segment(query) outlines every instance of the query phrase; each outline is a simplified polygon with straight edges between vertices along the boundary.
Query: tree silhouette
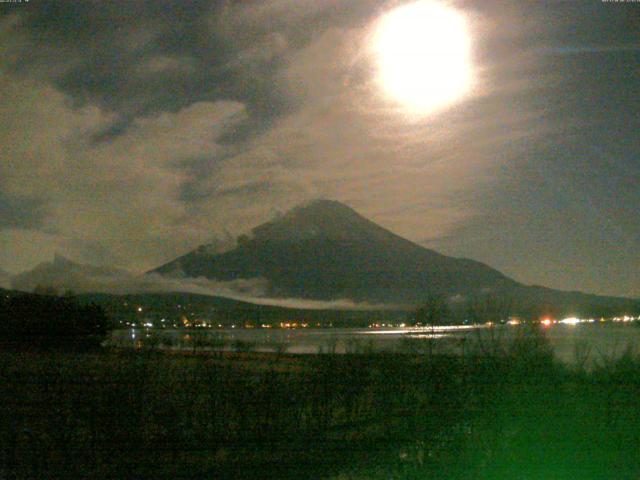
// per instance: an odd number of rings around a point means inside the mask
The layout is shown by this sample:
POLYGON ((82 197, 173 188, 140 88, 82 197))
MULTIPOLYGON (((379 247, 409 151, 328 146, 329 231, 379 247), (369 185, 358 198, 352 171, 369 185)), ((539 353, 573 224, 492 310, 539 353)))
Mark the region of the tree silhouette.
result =
POLYGON ((92 338, 94 343, 99 342, 111 326, 109 319, 101 307, 93 304, 84 305, 71 298, 40 295, 25 294, 5 299, 0 305, 0 337, 16 342, 24 342, 34 343, 36 338, 40 344, 67 343, 71 340, 75 342, 79 342, 79 337, 92 338))
POLYGON ((415 315, 416 322, 423 325, 432 326, 441 325, 451 318, 451 312, 445 298, 440 295, 430 295, 424 303, 416 310, 415 315))

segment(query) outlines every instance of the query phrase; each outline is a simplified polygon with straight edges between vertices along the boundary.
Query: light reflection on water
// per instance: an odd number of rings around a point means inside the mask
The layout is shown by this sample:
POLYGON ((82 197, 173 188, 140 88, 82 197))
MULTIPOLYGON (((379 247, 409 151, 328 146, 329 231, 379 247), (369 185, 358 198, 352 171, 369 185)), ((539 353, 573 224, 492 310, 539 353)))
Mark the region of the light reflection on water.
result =
POLYGON ((486 325, 453 325, 449 326, 416 327, 403 327, 383 329, 367 330, 358 330, 365 334, 385 334, 389 335, 408 334, 426 334, 430 332, 437 332, 452 333, 460 331, 473 331, 490 327, 486 325))
MULTIPOLYGON (((385 352, 403 353, 420 351, 428 344, 430 350, 435 347, 437 353, 448 353, 459 354, 487 341, 508 341, 523 333, 522 326, 446 326, 411 328, 356 329, 335 328, 325 329, 278 329, 176 330, 130 329, 113 331, 107 344, 126 348, 140 348, 148 347, 177 350, 194 350, 194 341, 198 351, 215 350, 231 351, 235 350, 267 352, 283 352, 300 354, 335 353, 339 354, 385 352)), ((631 324, 595 324, 566 325, 560 324, 542 328, 558 360, 569 363, 575 363, 579 352, 589 352, 589 363, 620 355, 628 348, 634 349, 640 345, 640 328, 631 324)))

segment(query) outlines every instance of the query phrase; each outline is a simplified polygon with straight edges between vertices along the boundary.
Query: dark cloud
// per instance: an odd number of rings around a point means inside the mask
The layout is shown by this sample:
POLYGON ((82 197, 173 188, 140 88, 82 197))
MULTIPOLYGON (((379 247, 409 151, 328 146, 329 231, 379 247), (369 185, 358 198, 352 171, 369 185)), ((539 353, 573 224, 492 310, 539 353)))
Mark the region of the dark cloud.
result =
MULTIPOLYGON (((17 72, 37 70, 80 105, 90 103, 121 114, 121 124, 126 125, 135 117, 161 111, 176 111, 198 101, 234 100, 246 104, 251 116, 249 127, 240 131, 241 138, 270 118, 281 114, 294 107, 275 79, 289 52, 307 44, 315 34, 334 22, 362 21, 362 13, 371 14, 373 5, 367 2, 355 2, 358 6, 349 6, 341 2, 296 2, 277 0, 245 2, 177 1, 124 1, 119 3, 92 1, 51 0, 38 2, 21 10, 21 30, 29 39, 12 65, 17 72)), ((123 128, 114 128, 111 133, 119 133, 123 128)))
POLYGON ((118 113, 124 121, 130 121, 137 116, 162 111, 176 111, 198 101, 235 100, 249 104, 252 110, 263 113, 268 107, 277 112, 281 105, 277 90, 269 80, 278 62, 278 51, 270 58, 255 58, 252 62, 240 63, 236 61, 240 52, 234 43, 210 29, 206 19, 212 15, 212 5, 208 2, 101 2, 49 1, 21 11, 21 30, 29 39, 13 66, 17 72, 39 71, 48 76, 55 86, 67 94, 79 105, 90 103, 118 113))

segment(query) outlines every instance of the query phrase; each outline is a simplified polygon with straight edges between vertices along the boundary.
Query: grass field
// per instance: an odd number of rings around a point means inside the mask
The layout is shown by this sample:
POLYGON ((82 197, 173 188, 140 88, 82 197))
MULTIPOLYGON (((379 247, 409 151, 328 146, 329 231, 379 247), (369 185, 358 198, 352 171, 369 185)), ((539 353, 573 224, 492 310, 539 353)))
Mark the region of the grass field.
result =
POLYGON ((555 362, 543 339, 536 335, 490 353, 463 357, 411 354, 316 355, 312 356, 240 353, 209 355, 170 354, 151 351, 31 351, 26 348, 4 348, 0 354, 0 478, 112 478, 425 479, 637 479, 640 475, 640 360, 630 354, 587 371, 565 367, 555 362))

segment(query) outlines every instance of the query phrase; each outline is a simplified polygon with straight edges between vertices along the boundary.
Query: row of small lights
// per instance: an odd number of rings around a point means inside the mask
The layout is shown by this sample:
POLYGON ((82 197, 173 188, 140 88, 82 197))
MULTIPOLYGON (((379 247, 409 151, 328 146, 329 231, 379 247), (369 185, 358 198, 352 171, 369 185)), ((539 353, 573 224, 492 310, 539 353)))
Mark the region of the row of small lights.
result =
MULTIPOLYGON (((592 318, 586 319, 582 319, 575 317, 568 317, 561 320, 557 320, 546 317, 538 322, 544 326, 550 326, 554 324, 575 325, 585 323, 605 322, 609 320, 602 317, 598 320, 592 318)), ((310 326, 307 322, 280 322, 279 327, 284 329, 307 328, 310 326)), ((373 323, 368 325, 368 328, 405 328, 407 324, 403 323, 396 324, 392 323, 373 323)), ((640 316, 636 317, 627 315, 620 317, 613 317, 609 321, 620 323, 624 323, 640 321, 640 316)), ((192 326, 199 328, 214 328, 213 324, 205 322, 199 322, 195 321, 192 326)), ((509 325, 519 325, 523 322, 516 318, 512 318, 505 322, 509 325)), ((265 329, 273 328, 273 325, 264 323, 258 326, 265 329)), ((192 324, 185 318, 182 319, 183 326, 190 327, 192 324)), ((140 325, 149 328, 154 326, 152 322, 145 322, 140 325)), ((483 324, 491 328, 495 323, 490 321, 483 324)), ((136 327, 137 323, 126 322, 126 326, 136 327)), ((253 324, 245 324, 243 328, 256 328, 253 324)), ((136 309, 138 313, 143 313, 143 308, 139 305, 136 309)), ((218 324, 217 328, 223 328, 223 324, 218 324)), ((164 324, 166 320, 164 318, 160 321, 164 324)), ((237 328, 234 323, 230 328, 237 328)), ((175 324, 172 326, 176 327, 179 325, 175 324)), ((320 327, 319 323, 315 326, 320 327)))
POLYGON ((640 316, 636 317, 626 315, 621 317, 614 317, 610 319, 605 319, 603 316, 599 319, 590 318, 588 319, 582 319, 575 317, 568 317, 561 320, 557 320, 549 318, 545 318, 540 321, 541 324, 545 326, 550 326, 554 324, 575 325, 585 323, 592 323, 601 322, 601 323, 609 321, 617 323, 627 323, 636 321, 640 320, 640 316))
MULTIPOLYGON (((182 326, 186 327, 203 328, 225 328, 225 326, 221 324, 214 325, 205 321, 199 321, 191 322, 183 318, 182 321, 182 326)), ((280 322, 278 327, 285 329, 308 328, 313 326, 306 322, 297 323, 299 322, 280 322)), ((152 322, 142 322, 139 324, 136 322, 123 322, 126 326, 134 328, 139 326, 142 327, 151 328, 155 326, 152 322)), ((265 329, 270 329, 275 327, 271 324, 267 324, 263 323, 259 325, 245 324, 242 327, 246 329, 260 328, 265 329)), ((162 318, 161 322, 164 328, 165 324, 166 319, 162 318)), ((236 323, 228 326, 230 328, 236 328, 236 323)), ((178 327, 180 323, 173 323, 173 327, 178 327)), ((321 327, 321 323, 318 323, 314 326, 321 327)), ((332 327, 333 325, 329 323, 328 327, 332 327)))

